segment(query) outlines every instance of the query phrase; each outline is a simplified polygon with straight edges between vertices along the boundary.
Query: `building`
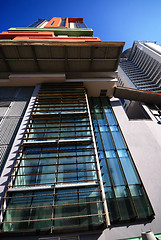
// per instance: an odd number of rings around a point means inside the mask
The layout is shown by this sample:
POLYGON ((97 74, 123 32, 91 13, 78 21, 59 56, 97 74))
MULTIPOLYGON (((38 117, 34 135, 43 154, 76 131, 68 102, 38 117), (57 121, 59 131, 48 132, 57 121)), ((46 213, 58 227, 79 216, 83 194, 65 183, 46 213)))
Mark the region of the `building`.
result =
POLYGON ((160 234, 161 211, 159 204, 161 196, 160 189, 156 188, 160 178, 160 141, 158 126, 151 113, 147 108, 148 122, 143 119, 137 122, 129 120, 117 97, 135 99, 139 93, 140 99, 149 99, 154 103, 160 101, 161 95, 155 95, 145 92, 117 87, 117 69, 124 43, 114 42, 103 42, 98 38, 93 36, 93 30, 87 28, 82 18, 53 18, 49 21, 41 18, 26 28, 11 28, 6 32, 0 34, 0 105, 2 137, 1 147, 2 151, 0 187, 1 191, 1 238, 8 239, 60 239, 64 240, 87 239, 126 239, 139 237, 142 231, 152 230, 156 234, 160 234), (150 178, 155 169, 154 179, 150 178), (147 139, 146 145, 141 144, 147 139), (151 129, 158 134, 152 134, 151 129))
MULTIPOLYGON (((145 91, 150 91, 156 93, 161 93, 161 46, 153 42, 134 42, 128 58, 122 58, 119 65, 118 72, 118 80, 120 85, 125 87, 136 88, 145 91)), ((157 119, 159 124, 161 119, 160 104, 149 106, 151 111, 157 119)), ((127 112, 131 112, 133 108, 138 109, 138 103, 127 100, 122 102, 123 103, 127 112)), ((143 113, 143 108, 142 111, 143 113)))

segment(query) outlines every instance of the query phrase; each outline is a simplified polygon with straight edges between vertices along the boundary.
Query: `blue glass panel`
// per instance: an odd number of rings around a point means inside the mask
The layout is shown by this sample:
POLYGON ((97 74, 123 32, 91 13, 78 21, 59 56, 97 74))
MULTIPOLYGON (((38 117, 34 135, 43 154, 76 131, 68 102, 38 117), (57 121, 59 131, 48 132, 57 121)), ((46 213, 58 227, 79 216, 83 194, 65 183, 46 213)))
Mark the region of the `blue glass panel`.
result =
POLYGON ((17 176, 14 184, 15 185, 21 186, 26 185, 35 185, 36 179, 36 175, 31 175, 29 176, 17 176))
POLYGON ((50 184, 55 183, 55 174, 40 174, 42 175, 37 175, 37 183, 41 184, 48 183, 50 184))
POLYGON ((95 161, 95 156, 85 156, 79 157, 81 156, 78 157, 77 155, 77 162, 91 162, 95 161))
MULTIPOLYGON (((43 157, 57 157, 58 156, 57 152, 51 152, 45 153, 47 152, 42 152, 41 155, 43 157)), ((55 161, 55 160, 54 159, 54 161, 55 161)))
POLYGON ((77 173, 75 172, 72 172, 68 173, 59 173, 58 176, 58 180, 57 178, 58 183, 61 182, 67 182, 76 181, 77 179, 77 173))
POLYGON ((105 132, 101 132, 101 135, 104 146, 104 149, 107 150, 114 149, 114 147, 113 143, 111 139, 111 135, 110 135, 109 131, 105 132))
POLYGON ((20 166, 25 166, 23 167, 28 166, 37 166, 39 162, 39 159, 28 160, 24 159, 25 160, 21 160, 20 166))
POLYGON ((106 161, 108 161, 109 166, 113 182, 113 184, 117 186, 118 185, 125 185, 121 170, 120 166, 118 162, 118 159, 116 158, 110 158, 106 161))
POLYGON ((42 146, 42 151, 46 151, 49 150, 47 151, 53 150, 53 151, 57 150, 57 147, 51 146, 53 147, 45 146, 43 148, 42 146))
POLYGON ((111 109, 105 109, 105 112, 109 125, 117 125, 116 121, 114 117, 111 109))
POLYGON ((59 164, 71 163, 75 164, 76 162, 76 157, 72 157, 72 156, 68 158, 67 157, 61 158, 59 158, 59 164))
POLYGON ((100 126, 104 125, 102 126, 106 126, 106 121, 103 114, 97 114, 98 123, 100 126))
POLYGON ((122 149, 126 148, 126 147, 124 143, 124 141, 120 132, 117 126, 110 126, 110 130, 111 130, 114 141, 117 149, 122 149))
POLYGON ((30 174, 33 173, 31 174, 37 173, 38 168, 36 167, 23 167, 25 168, 22 167, 20 168, 19 168, 17 176, 18 175, 23 175, 30 174))
POLYGON ((81 164, 77 165, 78 171, 85 170, 96 170, 96 166, 95 163, 88 163, 90 164, 85 163, 83 164, 81 164))
POLYGON ((129 156, 128 155, 126 150, 119 150, 117 151, 120 158, 125 157, 125 158, 129 156))
POLYGON ((135 171, 131 161, 130 158, 126 157, 128 158, 120 158, 121 163, 125 174, 125 176, 127 180, 128 184, 139 184, 140 182, 137 176, 136 171, 135 171))
MULTIPOLYGON (((47 164, 45 165, 51 164, 49 165, 54 164, 58 163, 57 162, 57 158, 43 158, 44 159, 40 159, 39 165, 42 166, 40 165, 44 165, 47 164)), ((53 155, 51 156, 53 157, 53 155)))
POLYGON ((93 180, 97 179, 97 172, 95 171, 91 171, 87 172, 85 171, 83 172, 78 172, 78 180, 81 181, 79 180, 83 181, 88 180, 93 180))
MULTIPOLYGON (((53 165, 47 166, 41 166, 40 164, 38 171, 38 173, 55 173, 56 169, 56 166, 55 165, 51 166, 53 165)), ((46 162, 45 163, 46 165, 46 162)))
POLYGON ((116 157, 116 152, 113 150, 107 150, 109 151, 105 151, 107 159, 108 158, 116 158, 117 156, 116 157))
POLYGON ((98 151, 99 155, 99 159, 103 159, 104 162, 104 154, 103 150, 100 150, 98 151))
POLYGON ((75 171, 77 170, 77 165, 75 164, 71 164, 69 165, 59 165, 58 168, 58 172, 62 172, 75 171))

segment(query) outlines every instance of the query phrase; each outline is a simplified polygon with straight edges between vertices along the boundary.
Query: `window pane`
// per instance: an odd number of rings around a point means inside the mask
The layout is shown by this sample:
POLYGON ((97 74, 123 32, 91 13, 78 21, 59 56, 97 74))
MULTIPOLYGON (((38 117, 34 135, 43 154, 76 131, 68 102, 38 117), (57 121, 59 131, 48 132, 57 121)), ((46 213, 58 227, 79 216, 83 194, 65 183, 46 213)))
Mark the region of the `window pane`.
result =
POLYGON ((121 217, 122 220, 126 220, 130 219, 135 218, 135 214, 133 205, 132 204, 131 200, 129 196, 129 194, 126 188, 127 187, 121 186, 117 186, 119 187, 114 187, 114 189, 117 201, 118 204, 121 217))
POLYGON ((150 204, 149 203, 146 195, 143 189, 140 185, 132 185, 128 188, 130 188, 130 191, 132 196, 135 203, 135 204, 139 217, 143 218, 146 217, 152 216, 153 213, 152 213, 150 204))

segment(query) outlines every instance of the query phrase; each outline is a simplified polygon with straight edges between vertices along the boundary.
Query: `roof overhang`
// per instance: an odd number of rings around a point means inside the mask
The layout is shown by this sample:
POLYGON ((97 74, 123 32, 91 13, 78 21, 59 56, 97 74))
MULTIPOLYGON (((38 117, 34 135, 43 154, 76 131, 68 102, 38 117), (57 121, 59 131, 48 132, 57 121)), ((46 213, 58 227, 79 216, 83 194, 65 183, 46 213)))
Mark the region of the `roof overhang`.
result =
POLYGON ((107 89, 107 96, 112 97, 113 88, 116 86, 117 69, 124 44, 123 42, 71 42, 40 41, 16 41, 0 40, 0 86, 30 86, 45 82, 83 82, 85 87, 86 87, 90 96, 99 96, 101 91, 107 89))
POLYGON ((88 72, 116 72, 124 44, 125 43, 111 42, 75 42, 37 41, 33 40, 28 41, 0 40, 0 73, 8 72, 21 73, 33 73, 37 72, 44 73, 55 73, 88 72))

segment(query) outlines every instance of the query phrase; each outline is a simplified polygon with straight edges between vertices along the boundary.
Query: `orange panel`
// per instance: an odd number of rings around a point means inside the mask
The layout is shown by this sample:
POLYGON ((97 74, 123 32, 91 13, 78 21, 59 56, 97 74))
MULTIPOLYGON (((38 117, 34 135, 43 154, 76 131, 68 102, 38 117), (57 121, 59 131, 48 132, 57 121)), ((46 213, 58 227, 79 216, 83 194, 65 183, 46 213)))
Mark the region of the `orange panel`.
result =
POLYGON ((14 38, 18 39, 18 37, 23 38, 23 37, 25 38, 32 37, 34 36, 38 38, 41 37, 46 37, 53 38, 54 36, 54 32, 4 32, 0 33, 0 39, 16 39, 14 38))
POLYGON ((56 28, 60 26, 62 19, 61 17, 53 17, 45 26, 44 28, 56 28))

